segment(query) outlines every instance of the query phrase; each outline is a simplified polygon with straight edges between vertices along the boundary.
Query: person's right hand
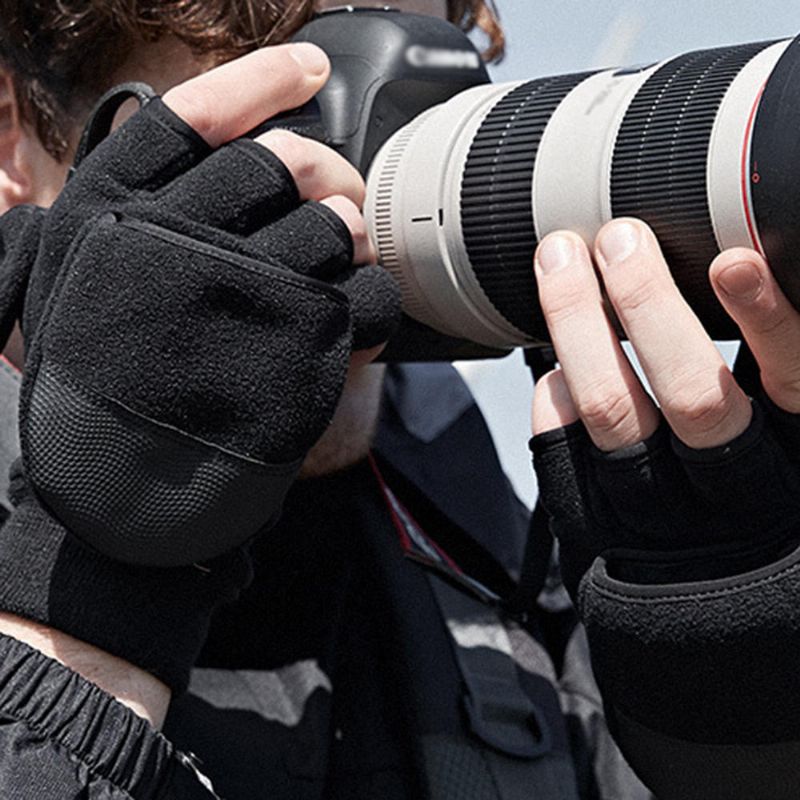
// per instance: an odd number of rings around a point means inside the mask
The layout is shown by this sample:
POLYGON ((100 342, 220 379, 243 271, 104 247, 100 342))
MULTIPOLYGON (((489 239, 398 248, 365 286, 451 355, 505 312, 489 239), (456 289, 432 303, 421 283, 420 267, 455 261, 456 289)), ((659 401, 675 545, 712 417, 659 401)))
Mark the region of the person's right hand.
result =
POLYGON ((378 267, 353 267, 375 261, 360 211, 365 185, 355 169, 325 146, 284 131, 270 131, 254 141, 238 138, 271 116, 302 105, 322 87, 330 70, 326 56, 314 45, 298 44, 260 50, 184 83, 136 114, 85 160, 49 212, 32 216, 22 211, 4 216, 5 250, 10 253, 17 220, 36 220, 39 238, 23 225, 30 246, 14 251, 31 266, 22 324, 28 348, 21 414, 21 440, 27 480, 52 514, 81 540, 109 556, 130 563, 171 566, 205 561, 243 542, 273 520, 305 454, 324 431, 338 401, 352 351, 377 346, 386 340, 399 315, 399 298, 390 276, 378 267))

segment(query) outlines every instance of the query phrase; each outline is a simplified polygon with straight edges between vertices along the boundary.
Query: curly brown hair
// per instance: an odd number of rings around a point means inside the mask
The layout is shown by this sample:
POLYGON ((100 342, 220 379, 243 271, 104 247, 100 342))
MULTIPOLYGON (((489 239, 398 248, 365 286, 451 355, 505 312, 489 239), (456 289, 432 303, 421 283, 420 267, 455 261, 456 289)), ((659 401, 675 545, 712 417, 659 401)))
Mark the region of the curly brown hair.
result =
MULTIPOLYGON (((33 127, 46 150, 60 161, 69 150, 69 135, 77 115, 107 88, 110 79, 138 43, 171 35, 190 47, 196 55, 210 55, 221 63, 259 47, 285 41, 314 14, 314 0, 0 0, 0 60, 11 73, 22 116, 33 127)), ((504 39, 493 0, 448 0, 449 19, 467 31, 478 28, 489 37, 484 55, 487 60, 500 60, 504 50, 504 39)))

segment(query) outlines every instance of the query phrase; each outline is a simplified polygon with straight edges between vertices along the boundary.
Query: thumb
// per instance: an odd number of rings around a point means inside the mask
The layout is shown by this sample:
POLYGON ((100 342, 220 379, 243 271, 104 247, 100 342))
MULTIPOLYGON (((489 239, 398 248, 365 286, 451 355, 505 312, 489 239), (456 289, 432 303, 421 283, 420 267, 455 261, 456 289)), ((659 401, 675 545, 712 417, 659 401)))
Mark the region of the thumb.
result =
POLYGON ((738 325, 759 367, 763 387, 769 397, 777 406, 790 413, 800 413, 800 313, 794 309, 778 285, 764 258, 754 251, 743 248, 737 248, 723 252, 717 257, 710 267, 711 283, 722 305, 738 325))

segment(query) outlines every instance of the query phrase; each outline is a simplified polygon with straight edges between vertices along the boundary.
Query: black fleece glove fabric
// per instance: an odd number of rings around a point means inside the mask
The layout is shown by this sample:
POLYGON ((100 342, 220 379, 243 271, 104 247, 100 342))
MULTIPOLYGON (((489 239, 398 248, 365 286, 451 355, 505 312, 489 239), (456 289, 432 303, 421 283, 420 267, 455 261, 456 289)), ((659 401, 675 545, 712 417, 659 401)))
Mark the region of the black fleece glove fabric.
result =
POLYGON ((328 425, 340 395, 352 349, 378 344, 387 338, 400 314, 395 287, 387 273, 377 267, 352 269, 352 241, 344 223, 322 204, 300 202, 292 177, 277 158, 253 141, 238 140, 214 152, 161 102, 155 100, 103 144, 85 162, 44 219, 26 298, 23 331, 29 346, 22 396, 21 439, 25 471, 34 491, 56 518, 85 542, 106 555, 130 563, 173 567, 212 558, 247 540, 273 520, 303 458, 328 425))
POLYGON ((353 245, 346 225, 325 205, 301 201, 290 173, 277 157, 251 140, 238 140, 215 151, 160 101, 153 101, 98 147, 80 167, 50 210, 18 208, 0 220, 4 256, 0 276, 0 312, 13 316, 24 296, 23 333, 28 347, 20 408, 22 464, 15 477, 16 512, 0 534, 0 608, 49 624, 147 669, 179 691, 204 637, 212 607, 233 597, 251 578, 246 542, 273 523, 303 458, 330 422, 344 382, 352 350, 385 342, 399 318, 399 295, 389 274, 376 267, 353 268, 353 245))
POLYGON ((663 424, 648 441, 607 454, 595 448, 581 422, 532 438, 531 447, 543 505, 549 514, 551 529, 559 541, 564 582, 574 601, 578 599, 578 585, 599 555, 613 554, 614 568, 619 577, 650 584, 711 579, 740 571, 765 559, 788 538, 800 533, 800 471, 787 439, 786 427, 800 426, 793 418, 778 431, 772 419, 781 412, 769 404, 767 414, 762 403, 754 403, 752 425, 738 438, 724 447, 693 451, 678 440, 663 424))
POLYGON ((580 423, 533 438, 531 446, 542 499, 559 542, 563 577, 589 635, 593 666, 607 704, 609 719, 633 766, 659 798, 788 797, 796 790, 796 758, 800 743, 800 699, 796 678, 800 648, 800 417, 783 412, 764 397, 754 404, 754 419, 746 432, 726 446, 702 451, 688 449, 663 426, 650 440, 615 453, 597 451, 580 423), (675 763, 687 766, 676 776, 675 763))

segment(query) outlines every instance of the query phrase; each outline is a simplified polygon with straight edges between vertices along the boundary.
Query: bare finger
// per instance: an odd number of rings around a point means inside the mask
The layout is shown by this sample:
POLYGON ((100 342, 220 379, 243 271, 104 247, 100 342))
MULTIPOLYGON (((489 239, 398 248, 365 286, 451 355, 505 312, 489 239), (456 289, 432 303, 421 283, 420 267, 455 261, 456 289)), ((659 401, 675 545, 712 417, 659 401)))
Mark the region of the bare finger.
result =
POLYGON ((358 265, 365 264, 375 264, 377 260, 377 253, 369 237, 365 220, 358 208, 349 198, 339 195, 325 198, 319 202, 335 212, 343 221, 350 232, 353 242, 353 248, 354 254, 353 263, 358 265))
POLYGON ((537 251, 535 266, 541 304, 566 383, 578 412, 596 446, 602 450, 610 451, 636 443, 650 437, 658 425, 658 412, 636 377, 605 314, 601 292, 586 245, 577 234, 565 232, 552 234, 545 238, 537 251))
POLYGON ((724 444, 740 435, 748 426, 752 417, 751 403, 735 381, 723 358, 678 290, 670 274, 654 234, 643 222, 631 219, 622 219, 607 224, 598 234, 596 246, 597 260, 609 298, 635 350, 664 415, 678 438, 691 448, 709 448, 724 444))
POLYGON ((535 382, 532 412, 532 434, 535 436, 553 430, 565 427, 579 420, 579 415, 568 389, 562 370, 556 369, 546 374, 535 382))
POLYGON ((773 402, 787 412, 800 414, 800 313, 792 307, 775 280, 765 260, 755 251, 739 248, 721 253, 710 267, 711 282, 722 305, 739 326, 760 368, 762 385, 773 402))
POLYGON ((360 209, 363 205, 365 194, 365 184, 359 172, 338 153, 318 142, 285 130, 274 129, 258 137, 256 141, 270 150, 285 164, 295 180, 301 200, 320 200, 333 195, 342 195, 348 198, 360 209))
POLYGON ((309 43, 298 43, 260 49, 189 80, 168 91, 164 96, 164 103, 193 128, 213 148, 243 135, 264 121, 281 112, 301 106, 314 96, 326 82, 330 69, 329 61, 321 49, 309 43))

